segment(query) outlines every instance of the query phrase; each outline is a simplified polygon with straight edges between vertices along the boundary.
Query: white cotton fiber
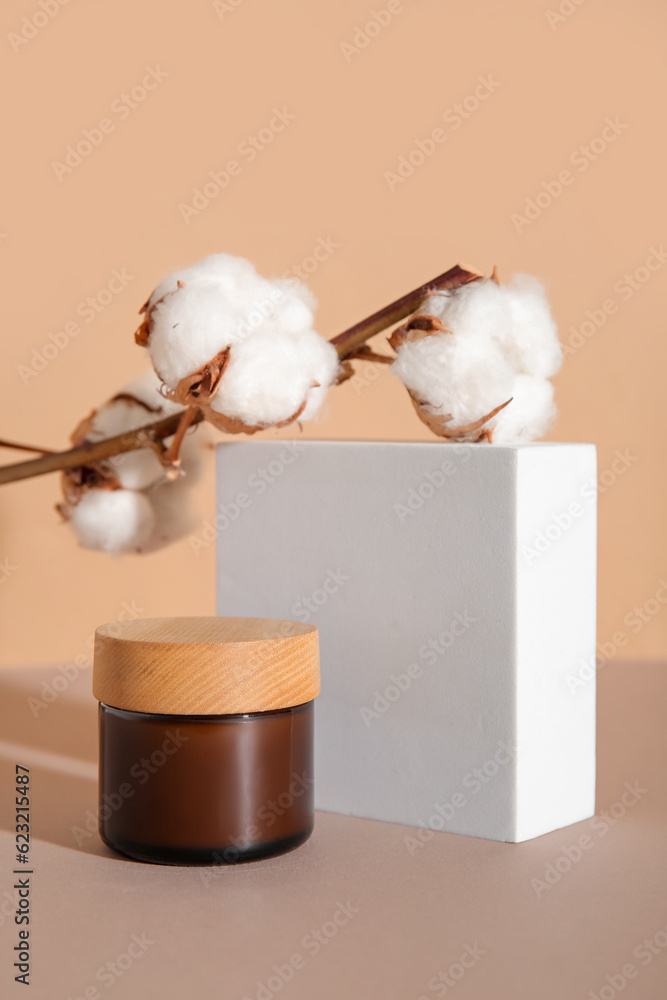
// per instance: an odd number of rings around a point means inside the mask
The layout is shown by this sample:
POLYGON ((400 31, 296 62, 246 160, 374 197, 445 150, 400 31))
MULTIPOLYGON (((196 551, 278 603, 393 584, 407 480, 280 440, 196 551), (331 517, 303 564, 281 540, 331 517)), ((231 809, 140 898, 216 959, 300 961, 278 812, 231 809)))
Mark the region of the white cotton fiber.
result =
POLYGON ((113 553, 136 551, 149 539, 155 525, 155 516, 150 502, 144 494, 126 489, 112 490, 94 489, 85 494, 71 511, 70 522, 82 547, 113 553))
POLYGON ((527 442, 541 437, 545 434, 556 415, 556 410, 553 399, 554 395, 554 387, 550 381, 521 373, 516 376, 511 404, 504 409, 493 418, 493 444, 506 444, 527 442))
POLYGON ((406 338, 399 344, 392 370, 404 383, 416 399, 424 403, 427 413, 452 414, 451 428, 474 422, 512 397, 512 402, 488 422, 488 429, 493 428, 493 443, 507 443, 529 441, 545 433, 555 414, 552 384, 547 380, 559 371, 563 355, 542 283, 527 275, 517 275, 506 285, 499 285, 492 279, 475 280, 455 290, 432 293, 421 307, 418 313, 435 316, 449 332, 435 332, 419 339, 406 338))
POLYGON ((211 402, 211 409, 230 417, 240 419, 245 425, 272 425, 290 419, 307 402, 298 419, 308 419, 318 409, 326 389, 334 381, 338 367, 338 356, 333 346, 313 332, 278 335, 268 330, 258 332, 246 340, 236 344, 230 355, 230 362, 217 393, 211 402))
POLYGON ((154 291, 148 303, 148 350, 157 373, 172 391, 184 379, 195 374, 229 348, 229 358, 214 396, 194 399, 214 422, 216 412, 251 427, 280 423, 301 410, 301 419, 314 417, 330 385, 334 382, 340 365, 334 348, 313 330, 315 300, 305 284, 293 279, 268 280, 258 275, 250 262, 225 254, 216 254, 167 277, 154 291))
POLYGON ((472 282, 453 291, 437 292, 427 298, 420 308, 418 312, 436 316, 448 330, 455 331, 459 337, 473 336, 499 339, 505 337, 508 331, 511 319, 509 303, 505 290, 491 280, 481 280, 472 282))
POLYGON ((452 415, 452 426, 471 423, 512 396, 515 374, 496 343, 480 337, 460 337, 447 333, 438 333, 405 344, 400 349, 392 370, 404 383, 416 400, 427 403, 429 412, 452 415))
POLYGON ((514 276, 508 285, 499 285, 491 279, 472 282, 453 291, 434 293, 424 303, 418 312, 434 315, 448 328, 461 337, 480 336, 497 341, 515 370, 545 378, 554 376, 562 364, 562 351, 543 285, 533 276, 520 274, 514 276))

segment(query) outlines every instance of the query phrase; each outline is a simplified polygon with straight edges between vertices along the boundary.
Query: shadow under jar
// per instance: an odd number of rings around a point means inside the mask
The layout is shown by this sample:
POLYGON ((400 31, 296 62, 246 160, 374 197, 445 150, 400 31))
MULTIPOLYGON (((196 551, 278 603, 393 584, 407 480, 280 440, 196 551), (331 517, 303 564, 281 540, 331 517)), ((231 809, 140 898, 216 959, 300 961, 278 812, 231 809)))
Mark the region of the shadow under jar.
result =
POLYGON ((138 860, 169 864, 228 864, 276 855, 302 844, 312 832, 314 815, 313 734, 314 698, 319 692, 318 630, 313 626, 268 619, 182 618, 142 620, 104 625, 96 631, 93 688, 99 702, 100 760, 100 836, 110 847, 138 860))

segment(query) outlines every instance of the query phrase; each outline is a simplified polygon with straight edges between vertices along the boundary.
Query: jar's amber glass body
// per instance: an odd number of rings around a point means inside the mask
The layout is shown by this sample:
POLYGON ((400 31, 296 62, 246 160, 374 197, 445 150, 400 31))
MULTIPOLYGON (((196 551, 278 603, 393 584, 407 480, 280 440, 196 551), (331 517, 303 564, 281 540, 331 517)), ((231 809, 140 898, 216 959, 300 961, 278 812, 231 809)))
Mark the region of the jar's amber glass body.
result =
POLYGON ((257 859, 285 852, 304 842, 312 832, 314 815, 313 774, 313 700, 305 704, 281 710, 235 715, 161 715, 127 711, 99 704, 100 754, 100 832, 104 841, 111 847, 137 860, 169 864, 227 864, 257 859))

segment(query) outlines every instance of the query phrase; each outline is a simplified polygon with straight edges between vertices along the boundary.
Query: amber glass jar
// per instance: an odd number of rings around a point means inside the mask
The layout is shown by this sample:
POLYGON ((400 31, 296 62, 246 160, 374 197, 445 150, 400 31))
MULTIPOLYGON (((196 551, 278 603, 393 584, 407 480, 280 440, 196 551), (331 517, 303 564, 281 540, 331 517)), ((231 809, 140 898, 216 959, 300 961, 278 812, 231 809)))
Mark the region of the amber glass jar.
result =
POLYGON ((143 620, 105 625, 96 631, 93 687, 100 704, 100 835, 109 846, 138 860, 171 864, 227 864, 270 856, 292 849, 306 840, 313 828, 313 699, 319 692, 319 664, 317 628, 304 624, 264 619, 184 618, 143 620))

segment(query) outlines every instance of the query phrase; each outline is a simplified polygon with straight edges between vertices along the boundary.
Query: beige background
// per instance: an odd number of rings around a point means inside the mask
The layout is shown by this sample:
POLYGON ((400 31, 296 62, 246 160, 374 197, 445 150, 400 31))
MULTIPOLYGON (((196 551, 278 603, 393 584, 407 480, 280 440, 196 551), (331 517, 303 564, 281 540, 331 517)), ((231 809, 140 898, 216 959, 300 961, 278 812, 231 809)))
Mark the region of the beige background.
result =
MULTIPOLYGON (((654 597, 664 570, 664 294, 667 266, 644 274, 631 294, 625 281, 667 237, 664 196, 665 9, 659 0, 565 2, 558 22, 556 1, 452 4, 428 0, 394 3, 392 20, 358 53, 341 48, 370 17, 371 2, 311 3, 239 0, 226 4, 70 0, 23 45, 10 37, 40 10, 36 2, 10 0, 0 14, 5 146, 0 224, 3 275, 0 434, 60 449, 78 420, 146 363, 133 341, 138 308, 164 272, 220 249, 250 257, 265 274, 283 273, 307 257, 320 238, 339 244, 310 277, 320 301, 319 330, 327 337, 459 260, 502 271, 528 270, 546 280, 564 340, 609 298, 617 311, 569 357, 556 385, 561 415, 550 439, 595 442, 610 483, 600 501, 600 641, 620 632, 628 639, 620 655, 651 659, 666 652, 664 609, 634 627, 631 610, 654 597), (91 323, 78 316, 81 331, 27 384, 20 375, 54 334, 76 319, 78 304, 105 287, 113 270, 125 268, 133 280, 91 323), (233 157, 243 166, 224 191, 186 225, 178 207, 233 157), (437 127, 448 137, 413 175, 391 191, 384 175, 437 127), (115 127, 80 165, 59 180, 52 165, 105 117, 115 127), (511 217, 566 168, 574 180, 519 233, 511 217), (296 116, 251 163, 238 153, 240 143, 269 124, 276 107, 296 116), (149 65, 168 75, 123 119, 114 102, 141 82, 149 65), (494 79, 493 93, 457 127, 445 113, 474 92, 480 76, 494 79), (577 150, 600 135, 609 117, 626 126, 584 171, 577 150), (611 471, 617 450, 632 457, 622 474, 611 471)), ((153 556, 116 559, 78 549, 53 511, 59 484, 51 477, 6 487, 0 492, 0 543, 5 663, 63 662, 88 658, 92 628, 131 609, 147 616, 214 612, 212 548, 195 558, 186 540, 153 556)), ((326 414, 302 432, 309 437, 425 439, 426 435, 400 385, 385 371, 372 381, 367 375, 332 392, 326 414)), ((212 461, 197 494, 202 520, 214 514, 212 461)))

